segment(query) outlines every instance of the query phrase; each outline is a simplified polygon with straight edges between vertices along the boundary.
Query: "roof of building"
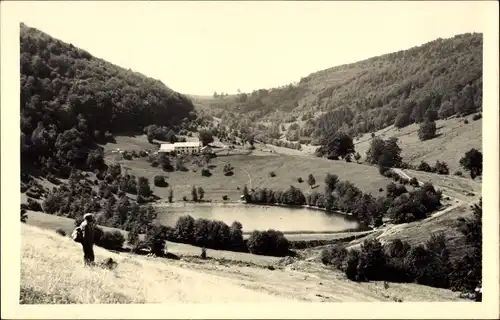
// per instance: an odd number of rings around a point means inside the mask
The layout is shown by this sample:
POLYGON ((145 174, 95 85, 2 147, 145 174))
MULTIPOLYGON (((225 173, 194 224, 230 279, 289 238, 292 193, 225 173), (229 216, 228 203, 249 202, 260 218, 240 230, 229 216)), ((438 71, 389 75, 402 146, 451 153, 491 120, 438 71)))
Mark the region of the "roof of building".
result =
POLYGON ((177 147, 200 147, 200 142, 198 141, 189 141, 187 142, 176 142, 173 144, 169 143, 165 144, 161 144, 160 149, 162 151, 172 151, 177 147))

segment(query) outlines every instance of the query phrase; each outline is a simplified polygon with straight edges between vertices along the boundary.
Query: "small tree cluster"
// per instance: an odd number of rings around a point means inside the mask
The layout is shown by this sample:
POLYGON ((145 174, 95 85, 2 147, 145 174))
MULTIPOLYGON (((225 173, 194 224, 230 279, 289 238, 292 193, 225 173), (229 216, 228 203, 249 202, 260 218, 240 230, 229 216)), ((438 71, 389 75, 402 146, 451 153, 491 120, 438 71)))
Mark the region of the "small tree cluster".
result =
POLYGON ((367 162, 376 165, 380 167, 398 167, 402 164, 401 151, 402 151, 398 144, 398 139, 394 137, 390 138, 385 141, 378 137, 376 137, 371 140, 369 149, 366 154, 366 158, 367 162))
POLYGON ((228 163, 227 162, 224 166, 223 171, 225 176, 231 176, 235 173, 233 172, 234 168, 228 163))
POLYGON ((470 150, 460 159, 460 164, 465 170, 469 171, 471 178, 474 179, 478 176, 482 176, 483 157, 481 152, 474 148, 470 150))
POLYGON ((431 121, 427 120, 420 124, 420 126, 418 132, 418 136, 421 141, 423 141, 431 139, 435 137, 436 136, 436 132, 437 130, 435 121, 431 121))
POLYGON ((247 242, 248 249, 250 253, 262 255, 283 256, 287 255, 289 248, 289 243, 285 236, 284 236, 282 232, 270 229, 266 231, 254 231, 250 236, 247 242))

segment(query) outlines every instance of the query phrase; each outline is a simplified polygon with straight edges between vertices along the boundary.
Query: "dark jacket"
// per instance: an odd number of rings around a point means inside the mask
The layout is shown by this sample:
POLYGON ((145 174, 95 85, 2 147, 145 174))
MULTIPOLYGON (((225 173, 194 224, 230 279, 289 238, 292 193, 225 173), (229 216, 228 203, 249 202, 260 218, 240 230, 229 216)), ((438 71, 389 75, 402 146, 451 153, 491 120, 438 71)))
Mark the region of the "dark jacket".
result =
POLYGON ((89 222, 85 220, 81 223, 80 227, 82 232, 82 244, 85 245, 92 245, 94 244, 95 236, 95 225, 93 222, 89 222))

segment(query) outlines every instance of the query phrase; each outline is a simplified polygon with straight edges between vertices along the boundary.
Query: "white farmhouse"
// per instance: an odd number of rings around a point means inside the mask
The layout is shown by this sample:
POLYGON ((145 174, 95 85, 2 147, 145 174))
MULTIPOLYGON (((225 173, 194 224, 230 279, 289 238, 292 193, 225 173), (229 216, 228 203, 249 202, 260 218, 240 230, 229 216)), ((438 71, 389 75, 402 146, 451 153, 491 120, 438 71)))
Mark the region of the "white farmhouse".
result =
POLYGON ((187 154, 191 154, 200 153, 201 145, 200 141, 192 141, 188 142, 177 142, 173 143, 161 144, 160 148, 157 152, 173 152, 187 154))

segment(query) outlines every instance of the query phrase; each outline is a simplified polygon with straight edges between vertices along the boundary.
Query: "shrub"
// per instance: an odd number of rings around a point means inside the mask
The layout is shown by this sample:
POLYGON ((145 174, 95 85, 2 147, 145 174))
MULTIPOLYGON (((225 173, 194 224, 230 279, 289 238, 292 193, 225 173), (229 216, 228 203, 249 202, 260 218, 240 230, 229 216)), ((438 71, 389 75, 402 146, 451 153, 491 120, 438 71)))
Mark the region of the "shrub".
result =
POLYGON ((300 183, 304 182, 303 181, 303 180, 300 176, 298 179, 297 177, 297 182, 300 183))
POLYGON ((56 228, 56 233, 64 237, 66 236, 66 233, 63 229, 59 228, 57 230, 56 228))
POLYGON ((202 168, 201 173, 202 176, 206 177, 210 177, 212 175, 209 169, 207 168, 202 168))
POLYGON ((251 253, 256 254, 262 255, 283 256, 287 254, 289 249, 289 243, 285 236, 284 236, 282 232, 270 229, 266 231, 254 231, 250 236, 247 242, 248 249, 251 253))
POLYGON ((422 171, 428 172, 432 172, 432 169, 430 165, 426 162, 425 161, 421 161, 421 162, 418 167, 417 170, 422 171))
POLYGON ((27 202, 27 209, 33 211, 37 211, 42 212, 43 210, 41 205, 37 201, 30 199, 28 199, 27 202))
POLYGON ((222 198, 222 200, 226 201, 230 199, 229 198, 228 195, 223 195, 222 198))
POLYGON ((96 237, 95 245, 108 249, 113 250, 120 250, 125 242, 125 238, 121 232, 117 230, 111 231, 103 231, 101 230, 102 233, 98 238, 96 237))
POLYGON ((27 210, 22 208, 20 211, 20 220, 22 223, 26 223, 27 222, 28 216, 26 211, 27 210))
POLYGON ((448 166, 445 162, 441 162, 437 160, 435 166, 434 165, 434 170, 436 173, 444 175, 448 175, 449 174, 449 170, 448 166))
POLYGON ((167 234, 167 228, 163 226, 159 225, 154 225, 146 231, 146 238, 145 242, 150 249, 153 254, 157 256, 163 256, 165 251, 167 234))
POLYGON ((410 180, 409 184, 414 187, 418 187, 419 185, 419 183, 416 177, 412 177, 410 180))
POLYGON ((344 261, 348 254, 348 251, 341 245, 336 244, 338 245, 332 245, 322 250, 320 256, 322 263, 326 265, 331 265, 338 269, 341 269, 343 265, 344 261))
POLYGON ((234 168, 228 163, 227 162, 224 166, 223 171, 225 176, 232 176, 234 174, 233 170, 234 168))
POLYGON ((158 187, 167 187, 168 185, 169 184, 165 181, 165 177, 161 175, 158 175, 154 176, 154 185, 158 187))
POLYGON ((173 202, 173 190, 171 187, 168 192, 168 202, 171 203, 173 202))
POLYGON ((464 121, 464 124, 469 124, 469 122, 466 118, 464 121))
POLYGON ((437 130, 435 121, 431 121, 425 120, 422 124, 421 122, 418 132, 418 136, 421 141, 423 141, 431 139, 435 137, 436 136, 436 132, 437 130))
POLYGON ((482 114, 480 113, 476 114, 472 117, 473 122, 474 121, 476 121, 482 118, 482 114))
POLYGON ((197 202, 198 200, 198 194, 197 190, 195 186, 193 186, 191 190, 191 195, 192 201, 197 202))
POLYGON ((454 175, 462 177, 463 175, 464 174, 460 171, 455 171, 454 175))
POLYGON ((482 175, 483 157, 482 153, 476 149, 472 148, 474 149, 469 150, 459 161, 460 165, 468 171, 470 172, 470 175, 472 179, 476 179, 474 178, 482 175))
POLYGON ((270 177, 276 177, 276 175, 274 171, 271 171, 269 174, 270 177))
POLYGON ((132 154, 130 152, 126 151, 124 151, 122 155, 123 157, 123 159, 128 160, 133 160, 132 154))

